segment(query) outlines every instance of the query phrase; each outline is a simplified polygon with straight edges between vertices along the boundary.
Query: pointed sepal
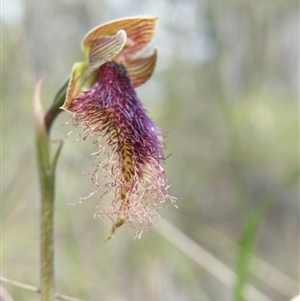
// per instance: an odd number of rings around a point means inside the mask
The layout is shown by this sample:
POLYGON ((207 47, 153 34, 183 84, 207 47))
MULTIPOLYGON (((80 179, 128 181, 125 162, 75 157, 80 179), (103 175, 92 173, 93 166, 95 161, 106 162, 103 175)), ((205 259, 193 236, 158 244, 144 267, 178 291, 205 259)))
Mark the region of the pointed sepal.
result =
POLYGON ((132 83, 134 87, 138 87, 147 81, 151 76, 155 68, 157 59, 157 49, 155 49, 154 53, 151 55, 147 57, 143 57, 130 60, 126 61, 124 64, 127 70, 132 83))
POLYGON ((61 109, 68 111, 72 105, 76 100, 76 98, 75 97, 79 95, 84 89, 85 88, 90 88, 93 83, 93 78, 85 76, 88 68, 88 63, 86 62, 81 62, 79 63, 74 63, 68 87, 64 104, 61 107, 61 109))

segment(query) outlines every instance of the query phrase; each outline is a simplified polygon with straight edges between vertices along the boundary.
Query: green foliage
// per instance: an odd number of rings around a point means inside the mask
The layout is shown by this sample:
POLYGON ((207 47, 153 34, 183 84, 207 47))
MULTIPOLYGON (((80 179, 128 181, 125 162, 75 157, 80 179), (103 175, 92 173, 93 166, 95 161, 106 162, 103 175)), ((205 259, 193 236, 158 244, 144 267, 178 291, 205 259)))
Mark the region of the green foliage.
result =
POLYGON ((255 239, 261 223, 270 206, 280 195, 284 191, 292 184, 299 179, 300 169, 296 169, 294 172, 289 175, 276 187, 264 198, 259 202, 259 204, 253 213, 251 214, 246 223, 245 229, 241 238, 240 243, 240 250, 237 257, 237 266, 236 271, 237 275, 235 287, 235 291, 234 295, 235 297, 234 301, 242 301, 247 300, 244 298, 245 294, 245 287, 248 280, 249 269, 251 261, 251 255, 253 254, 255 245, 255 239))

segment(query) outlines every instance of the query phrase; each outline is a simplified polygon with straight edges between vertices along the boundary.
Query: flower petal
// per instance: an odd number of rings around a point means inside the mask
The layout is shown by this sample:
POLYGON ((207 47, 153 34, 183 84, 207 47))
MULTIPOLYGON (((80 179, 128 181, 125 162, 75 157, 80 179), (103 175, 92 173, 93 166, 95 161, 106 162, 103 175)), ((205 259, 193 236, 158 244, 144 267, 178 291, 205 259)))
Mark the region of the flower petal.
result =
POLYGON ((125 61, 124 64, 129 74, 129 76, 134 87, 137 87, 141 85, 147 81, 151 76, 154 70, 156 64, 157 58, 157 50, 156 48, 154 52, 151 56, 134 59, 125 61))
POLYGON ((104 24, 97 27, 89 32, 86 36, 83 41, 82 47, 85 53, 87 48, 89 48, 92 43, 100 37, 108 35, 113 35, 118 31, 122 29, 126 31, 127 35, 127 43, 124 48, 122 54, 126 56, 131 56, 148 45, 154 35, 157 21, 157 17, 149 16, 143 16, 141 17, 135 17, 120 19, 110 22, 104 24))
POLYGON ((69 111, 69 109, 75 101, 75 96, 79 95, 80 92, 84 87, 90 85, 88 84, 89 80, 85 81, 86 76, 83 74, 87 71, 88 66, 86 62, 81 62, 79 63, 74 63, 68 87, 66 97, 66 99, 61 109, 68 111, 69 111))
POLYGON ((123 48, 127 40, 126 32, 123 30, 119 30, 115 35, 111 36, 103 36, 93 40, 89 48, 88 52, 89 64, 88 73, 91 73, 97 69, 106 62, 110 60, 118 54, 123 48))

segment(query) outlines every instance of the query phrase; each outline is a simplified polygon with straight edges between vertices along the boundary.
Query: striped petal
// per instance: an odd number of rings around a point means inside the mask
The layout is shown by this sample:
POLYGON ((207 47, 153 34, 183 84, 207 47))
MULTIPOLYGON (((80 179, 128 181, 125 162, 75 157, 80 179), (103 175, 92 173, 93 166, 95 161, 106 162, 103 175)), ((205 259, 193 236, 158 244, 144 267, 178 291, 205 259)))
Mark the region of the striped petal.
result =
POLYGON ((106 62, 110 60, 118 54, 123 48, 127 39, 125 30, 119 30, 115 35, 109 36, 103 36, 93 40, 93 41, 89 47, 88 53, 89 65, 88 70, 88 74, 93 72, 106 62))
POLYGON ((154 52, 151 56, 134 59, 125 61, 125 63, 124 64, 129 74, 129 76, 134 87, 137 87, 141 85, 147 81, 151 76, 154 70, 156 64, 157 58, 157 50, 156 48, 154 52))
POLYGON ((82 47, 84 52, 86 53, 86 51, 94 41, 99 39, 99 37, 110 35, 113 35, 120 30, 125 30, 127 35, 127 42, 122 53, 125 58, 133 55, 138 51, 142 49, 149 44, 151 40, 154 35, 157 21, 157 17, 147 16, 141 17, 134 17, 121 19, 111 22, 106 23, 97 27, 91 31, 87 34, 83 41, 82 47))

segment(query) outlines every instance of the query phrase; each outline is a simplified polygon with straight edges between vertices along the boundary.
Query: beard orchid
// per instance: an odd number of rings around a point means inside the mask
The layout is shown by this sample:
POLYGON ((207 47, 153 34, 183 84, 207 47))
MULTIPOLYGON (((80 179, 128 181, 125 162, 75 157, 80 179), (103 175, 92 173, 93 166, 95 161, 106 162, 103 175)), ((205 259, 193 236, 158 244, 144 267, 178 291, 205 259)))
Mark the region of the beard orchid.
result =
POLYGON ((134 89, 147 81, 153 73, 157 58, 157 49, 148 57, 138 57, 137 53, 149 45, 154 35, 157 21, 156 17, 134 17, 121 19, 104 24, 90 31, 83 40, 82 47, 85 57, 85 61, 74 65, 69 83, 65 102, 61 108, 71 113, 73 123, 81 132, 80 136, 82 140, 93 137, 97 148, 96 152, 95 169, 91 174, 93 185, 91 195, 102 190, 102 196, 97 204, 94 219, 109 217, 114 223, 108 240, 115 234, 116 229, 125 224, 134 229, 138 236, 144 228, 150 228, 155 225, 159 216, 159 210, 167 204, 173 204, 176 199, 169 194, 169 185, 162 165, 164 162, 162 133, 149 117, 134 89), (110 206, 104 209, 102 198, 107 194, 112 200, 110 206))

